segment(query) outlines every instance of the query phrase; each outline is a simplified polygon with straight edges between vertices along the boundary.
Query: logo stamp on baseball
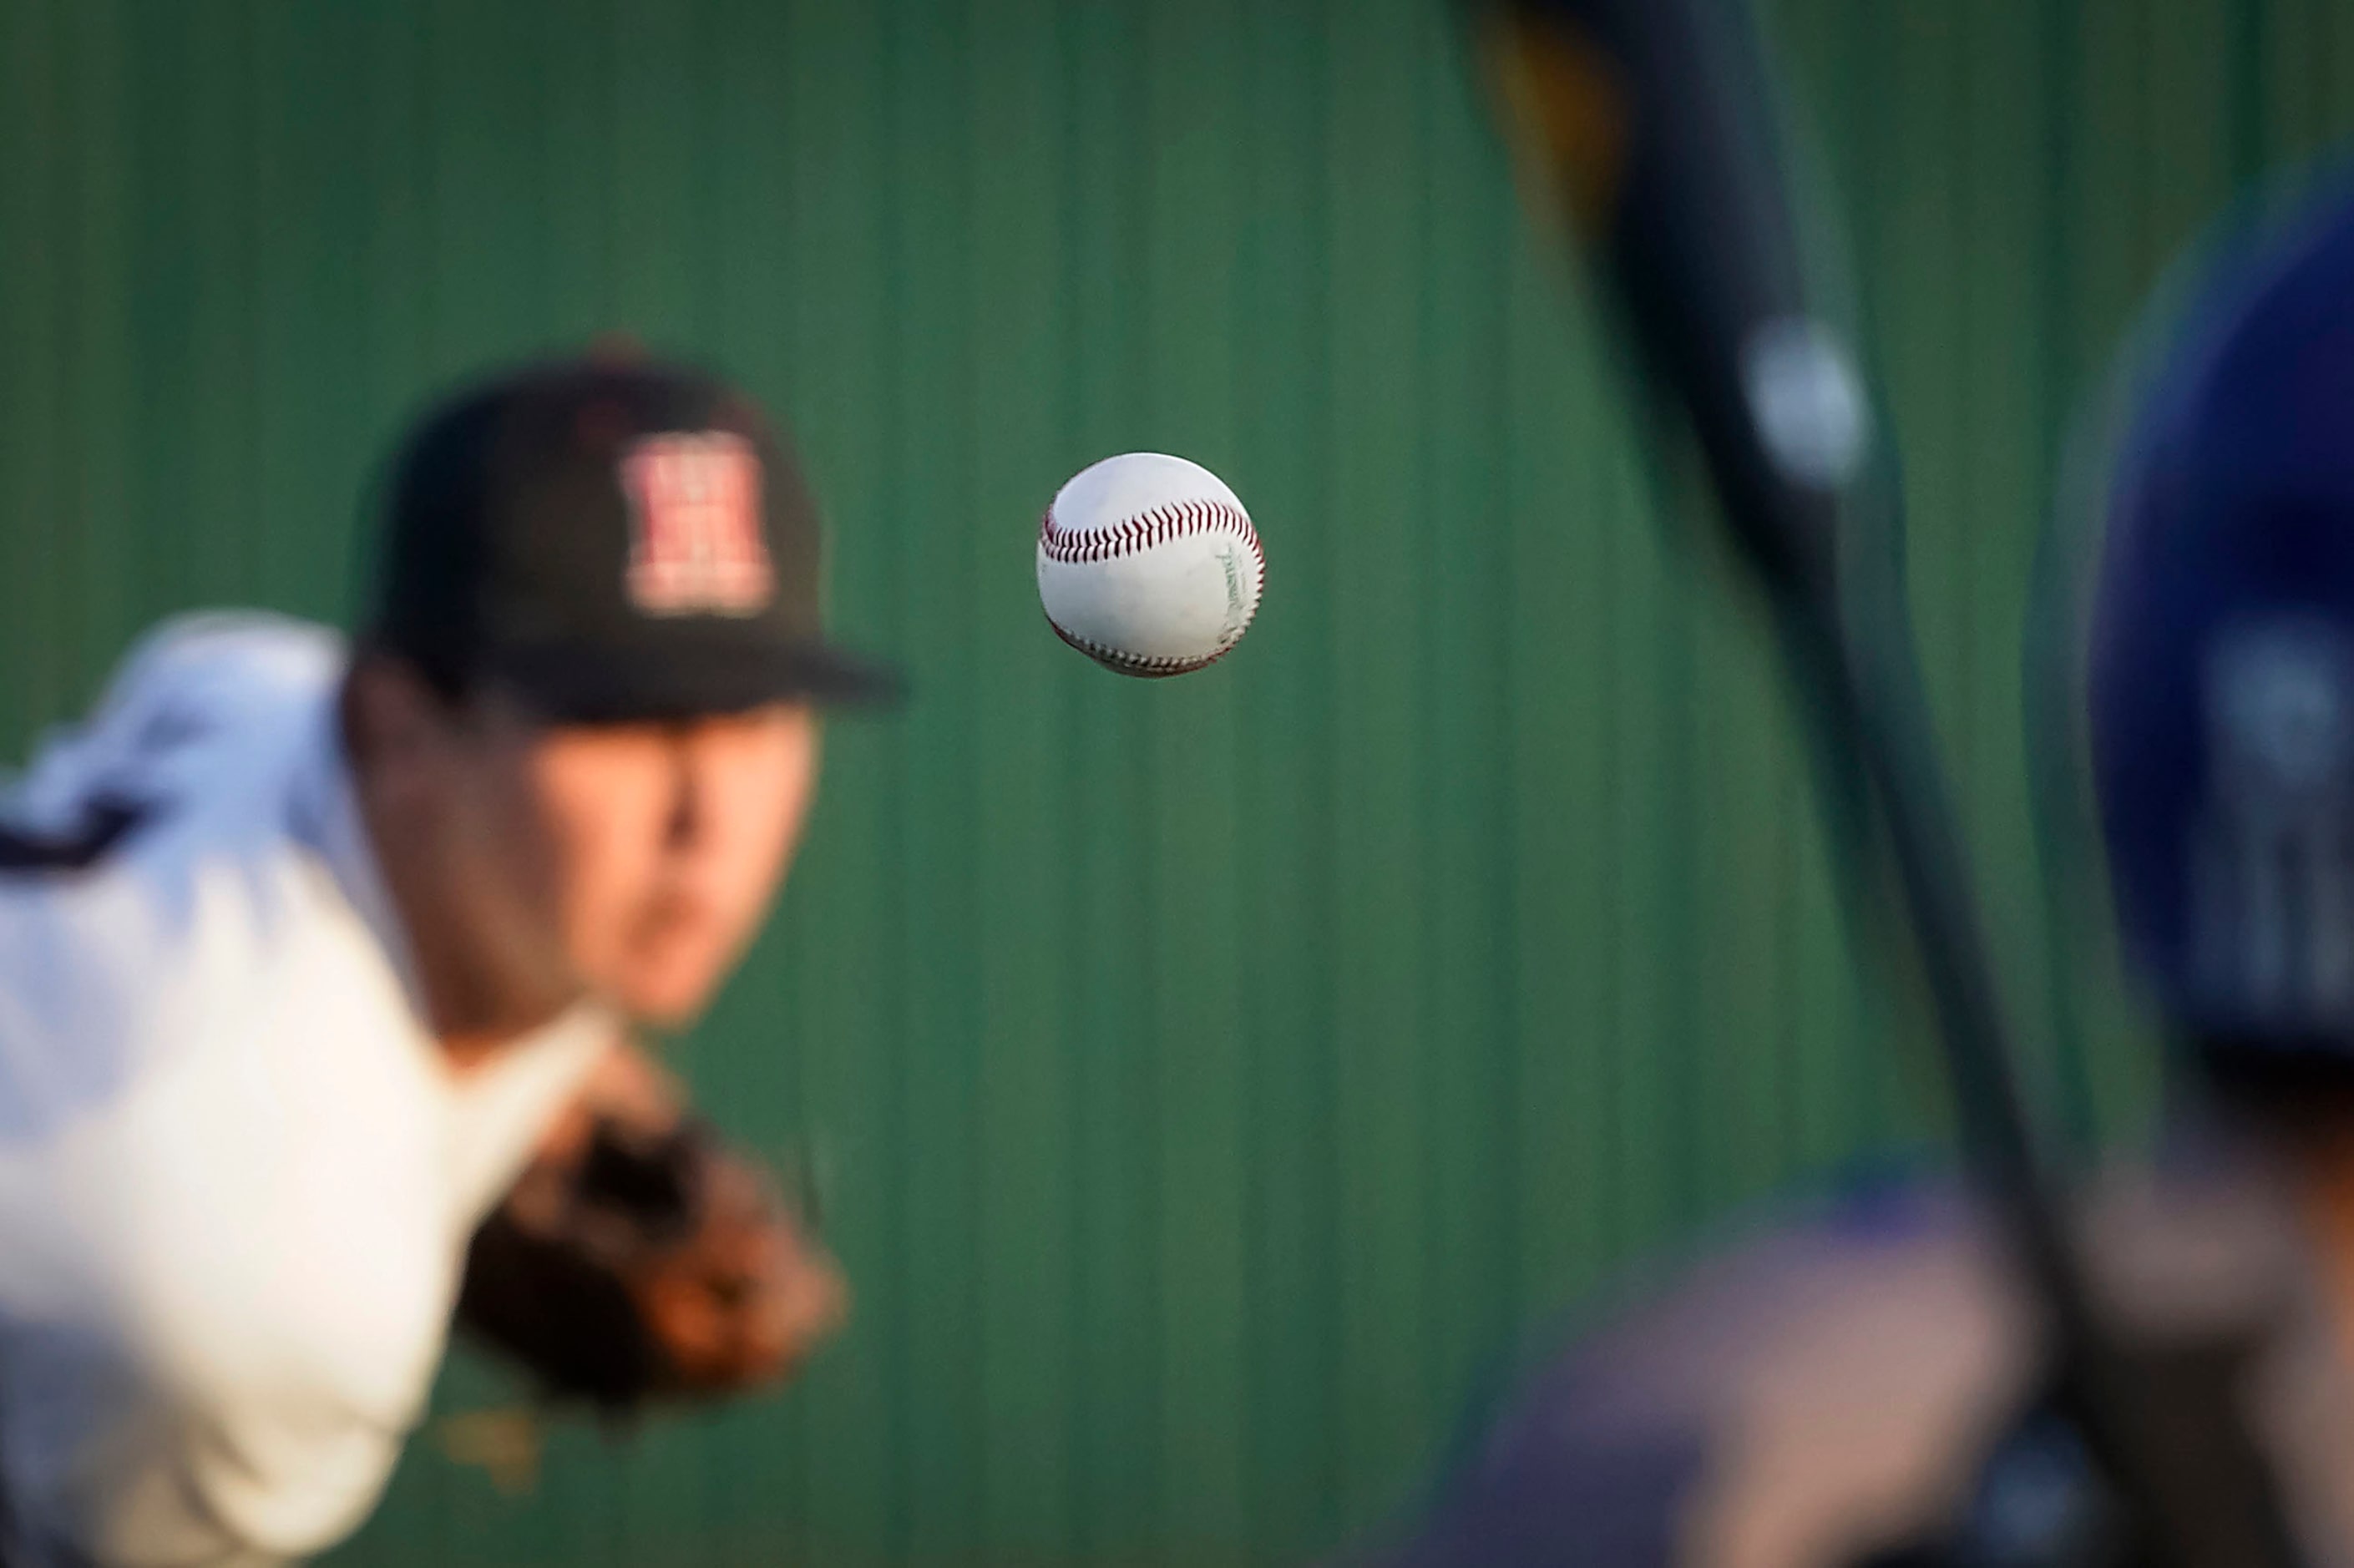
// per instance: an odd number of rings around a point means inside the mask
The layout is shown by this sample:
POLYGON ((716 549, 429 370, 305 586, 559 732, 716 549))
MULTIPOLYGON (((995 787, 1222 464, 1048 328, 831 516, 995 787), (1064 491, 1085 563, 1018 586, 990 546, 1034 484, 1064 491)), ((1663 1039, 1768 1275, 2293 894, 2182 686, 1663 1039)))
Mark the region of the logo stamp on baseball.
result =
POLYGON ((1036 556, 1039 594, 1046 618, 1062 640, 1117 673, 1149 677, 1175 675, 1202 668, 1232 650, 1257 613, 1265 575, 1264 551, 1247 513, 1231 490, 1210 471, 1182 458, 1138 451, 1108 458, 1087 468, 1064 485, 1042 521, 1036 556))

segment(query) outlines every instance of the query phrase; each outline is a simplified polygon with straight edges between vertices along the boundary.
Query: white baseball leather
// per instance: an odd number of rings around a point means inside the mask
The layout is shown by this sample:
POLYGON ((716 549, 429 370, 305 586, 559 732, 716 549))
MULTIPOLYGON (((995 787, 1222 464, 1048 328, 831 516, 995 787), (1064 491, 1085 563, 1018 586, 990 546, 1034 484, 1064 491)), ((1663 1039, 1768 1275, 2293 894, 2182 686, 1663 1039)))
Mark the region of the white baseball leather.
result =
POLYGON ((1264 579, 1264 552, 1246 512, 1230 489, 1208 470, 1180 457, 1140 452, 1109 457, 1082 471, 1061 488, 1042 524, 1037 549, 1038 592, 1047 618, 1062 639, 1110 669, 1142 676, 1172 675, 1203 667, 1238 643, 1257 612, 1264 579))

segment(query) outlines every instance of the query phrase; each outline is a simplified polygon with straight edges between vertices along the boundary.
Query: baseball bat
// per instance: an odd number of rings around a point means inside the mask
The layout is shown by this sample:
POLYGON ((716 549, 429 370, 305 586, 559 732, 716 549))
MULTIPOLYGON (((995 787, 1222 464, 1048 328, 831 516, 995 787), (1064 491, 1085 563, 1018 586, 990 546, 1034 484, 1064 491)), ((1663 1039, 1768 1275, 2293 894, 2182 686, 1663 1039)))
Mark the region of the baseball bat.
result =
POLYGON ((1536 197, 1564 207, 1599 267, 1643 382, 1660 413, 1689 435, 1734 547, 1761 585, 1832 787, 1852 790, 1870 824, 1844 840, 1850 875, 1899 899, 1935 1019, 1965 1159, 2044 1315, 2056 1364, 2060 1404, 2082 1433, 2133 1559, 2173 1568, 2285 1566, 2296 1559, 2269 1476, 2224 1496, 2218 1475, 2247 1476, 2255 1449, 2223 1400, 2159 1407, 2179 1385, 2099 1313, 2022 1100, 2010 1028, 2000 1006, 1960 834, 1906 626, 1896 551, 1902 495, 1860 372, 1812 299, 1803 216, 1787 176, 1771 74, 1741 0, 1471 0, 1468 8, 1536 197))

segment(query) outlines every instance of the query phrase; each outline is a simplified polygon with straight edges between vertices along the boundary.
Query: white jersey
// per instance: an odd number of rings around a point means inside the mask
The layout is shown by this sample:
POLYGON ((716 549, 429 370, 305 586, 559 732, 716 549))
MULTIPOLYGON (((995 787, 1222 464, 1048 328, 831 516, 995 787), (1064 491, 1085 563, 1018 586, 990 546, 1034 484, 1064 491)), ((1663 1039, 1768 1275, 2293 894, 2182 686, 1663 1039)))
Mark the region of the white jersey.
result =
POLYGON ((16 1562, 194 1565, 269 1563, 310 1554, 354 1530, 376 1501, 423 1405, 443 1350, 467 1239, 612 1035, 609 1021, 585 1008, 463 1075, 451 1071, 424 1025, 398 931, 357 814, 334 715, 345 651, 332 632, 271 617, 213 616, 168 624, 134 651, 89 725, 52 739, 0 802, 0 1481, 16 1562))

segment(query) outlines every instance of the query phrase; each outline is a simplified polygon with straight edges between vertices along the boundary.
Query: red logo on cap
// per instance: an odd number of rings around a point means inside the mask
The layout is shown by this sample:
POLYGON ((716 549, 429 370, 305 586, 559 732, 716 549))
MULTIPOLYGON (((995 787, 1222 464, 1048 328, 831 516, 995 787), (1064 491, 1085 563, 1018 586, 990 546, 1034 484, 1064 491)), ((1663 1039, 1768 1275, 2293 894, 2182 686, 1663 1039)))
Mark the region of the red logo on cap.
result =
POLYGON ((774 598, 774 570, 760 525, 761 468, 750 441, 727 431, 655 436, 633 444, 622 460, 620 474, 631 514, 632 539, 627 578, 630 597, 641 610, 657 615, 704 613, 741 616, 758 613, 774 598))

